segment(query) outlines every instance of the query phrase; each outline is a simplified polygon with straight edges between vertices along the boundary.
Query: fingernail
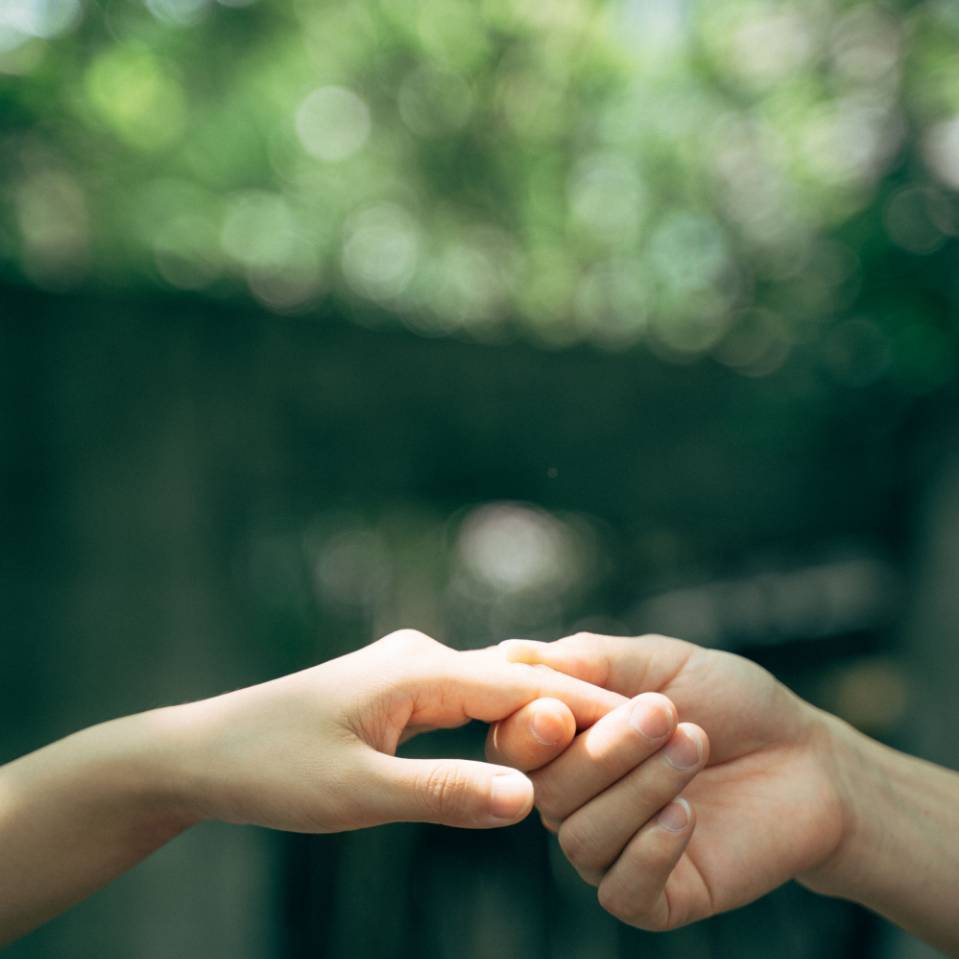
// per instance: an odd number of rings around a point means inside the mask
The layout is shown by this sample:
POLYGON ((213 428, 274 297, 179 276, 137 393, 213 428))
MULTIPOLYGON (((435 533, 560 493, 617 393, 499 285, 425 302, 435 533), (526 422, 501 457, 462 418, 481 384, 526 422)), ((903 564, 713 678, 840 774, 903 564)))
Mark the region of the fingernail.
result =
POLYGON ((531 805, 532 797, 532 784, 525 776, 519 773, 500 773, 495 775, 492 781, 490 793, 490 811, 493 818, 498 820, 511 821, 517 818, 531 805))
POLYGON ((679 798, 669 803, 656 817, 656 821, 659 826, 671 832, 681 832, 688 824, 690 817, 690 808, 688 803, 685 799, 679 798))
POLYGON ((535 713, 530 722, 530 732, 536 741, 545 746, 555 746, 563 739, 563 730, 557 728, 557 724, 550 721, 548 715, 544 713, 535 713))
POLYGON ((664 749, 663 753, 667 761, 677 770, 684 771, 691 769, 700 763, 703 753, 703 746, 699 735, 684 729, 679 729, 664 749))
POLYGON ((631 724, 650 740, 658 740, 668 735, 672 727, 672 717, 660 702, 638 701, 632 708, 630 719, 631 724))

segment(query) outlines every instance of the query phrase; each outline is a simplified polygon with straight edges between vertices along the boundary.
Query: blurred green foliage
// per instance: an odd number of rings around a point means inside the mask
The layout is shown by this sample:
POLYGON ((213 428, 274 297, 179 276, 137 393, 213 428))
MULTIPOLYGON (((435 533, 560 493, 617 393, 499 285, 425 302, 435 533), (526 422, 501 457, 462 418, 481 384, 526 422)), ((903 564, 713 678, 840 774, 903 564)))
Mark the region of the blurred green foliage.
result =
MULTIPOLYGON (((218 691, 329 657, 406 622, 466 647, 517 634, 550 638, 580 626, 626 633, 655 629, 750 652, 805 695, 880 733, 901 723, 908 685, 888 652, 918 490, 936 472, 921 443, 941 447, 959 348, 959 5, 953 0, 337 0, 0 0, 0 304, 3 428, 1 591, 12 607, 6 675, 18 677, 1 730, 5 756, 118 712, 218 691), (344 316, 447 340, 368 334, 337 321, 344 316), (497 351, 454 340, 527 341, 497 351), (527 346, 589 345, 546 355, 527 346)), ((451 954, 581 956, 766 955, 773 940, 795 955, 851 955, 866 924, 847 908, 787 887, 782 897, 658 940, 614 925, 533 830, 471 840, 415 829, 298 844, 259 913, 234 877, 264 875, 264 862, 194 846, 126 899, 121 887, 19 946, 24 956, 166 954, 266 955, 249 929, 267 929, 295 955, 451 954)))
POLYGON ((764 375, 801 356, 847 387, 887 381, 906 393, 929 392, 955 375, 959 159, 959 6, 948 0, 904 4, 834 0, 340 0, 220 0, 6 0, 0 11, 0 109, 2 113, 0 254, 6 274, 43 287, 167 285, 216 297, 252 296, 270 310, 308 314, 331 295, 362 319, 374 308, 419 332, 498 339, 518 333, 551 346, 586 340, 614 350, 644 341, 662 357, 680 362, 707 355, 748 375, 764 375))

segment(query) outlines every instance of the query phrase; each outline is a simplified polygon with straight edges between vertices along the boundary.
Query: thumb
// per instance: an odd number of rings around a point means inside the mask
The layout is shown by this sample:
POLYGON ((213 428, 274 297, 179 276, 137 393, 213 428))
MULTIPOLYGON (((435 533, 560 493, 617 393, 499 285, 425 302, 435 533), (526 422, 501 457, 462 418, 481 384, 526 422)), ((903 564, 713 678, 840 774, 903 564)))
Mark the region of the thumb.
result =
POLYGON ((513 769, 475 761, 452 759, 408 759, 377 753, 375 760, 374 786, 366 797, 372 806, 370 817, 381 823, 404 821, 428 822, 465 828, 483 828, 500 827, 518 822, 530 812, 533 802, 533 785, 525 775, 513 769))

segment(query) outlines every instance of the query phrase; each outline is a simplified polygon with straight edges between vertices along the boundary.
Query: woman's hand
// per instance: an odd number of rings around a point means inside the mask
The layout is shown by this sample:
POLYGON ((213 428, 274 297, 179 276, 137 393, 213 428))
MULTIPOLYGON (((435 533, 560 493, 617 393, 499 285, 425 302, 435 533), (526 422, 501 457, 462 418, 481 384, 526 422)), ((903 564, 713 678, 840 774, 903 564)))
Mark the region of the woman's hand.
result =
POLYGON ((510 768, 456 759, 400 759, 395 748, 405 738, 428 729, 503 719, 538 697, 547 697, 539 707, 555 740, 567 740, 620 703, 623 697, 550 670, 509 662, 498 648, 460 654, 408 629, 391 635, 357 652, 286 677, 196 703, 151 711, 89 728, 0 768, 0 945, 22 935, 99 888, 193 824, 208 819, 308 832, 332 832, 400 820, 419 820, 477 828, 507 825, 525 817, 532 805, 530 780, 510 768))
POLYGON ((428 821, 463 827, 494 827, 516 822, 530 812, 534 792, 528 778, 512 768, 456 759, 407 759, 394 756, 399 742, 426 730, 460 726, 473 719, 491 722, 502 719, 537 697, 553 697, 545 709, 559 714, 560 738, 588 726, 622 702, 623 697, 554 671, 508 661, 499 648, 458 653, 413 630, 402 630, 349 655, 267 683, 168 711, 157 720, 168 724, 169 741, 175 745, 168 760, 182 783, 182 806, 187 817, 259 824, 273 828, 309 832, 343 831, 393 821, 428 821))

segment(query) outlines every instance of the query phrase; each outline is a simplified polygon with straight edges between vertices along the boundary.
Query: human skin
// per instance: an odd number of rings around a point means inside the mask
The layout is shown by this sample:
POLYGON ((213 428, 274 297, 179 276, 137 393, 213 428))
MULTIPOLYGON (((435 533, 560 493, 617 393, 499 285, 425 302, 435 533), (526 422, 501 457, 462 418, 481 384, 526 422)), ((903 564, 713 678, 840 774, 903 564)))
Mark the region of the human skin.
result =
POLYGON ((425 730, 456 727, 474 719, 493 723, 541 696, 539 707, 557 738, 568 739, 623 702, 623 697, 555 671, 507 661, 499 649, 458 653, 412 630, 403 630, 349 655, 273 681, 206 700, 122 718, 80 732, 0 768, 0 945, 11 941, 79 901, 194 824, 214 820, 314 833, 348 830, 394 821, 426 821, 476 829, 507 825, 522 819, 532 809, 533 789, 527 777, 511 768, 467 760, 397 758, 398 743, 425 730))
POLYGON ((532 703, 490 729, 487 757, 531 772, 539 811, 581 877, 595 885, 603 908, 627 923, 650 930, 669 930, 744 904, 793 878, 817 892, 858 901, 951 955, 959 955, 959 775, 885 747, 797 697, 763 669, 741 657, 660 636, 629 638, 581 634, 548 644, 511 640, 501 646, 513 661, 544 665, 620 693, 631 700, 576 737, 560 703, 532 703), (629 716, 645 716, 654 735, 647 735, 629 716), (545 723, 552 735, 535 735, 545 723))

